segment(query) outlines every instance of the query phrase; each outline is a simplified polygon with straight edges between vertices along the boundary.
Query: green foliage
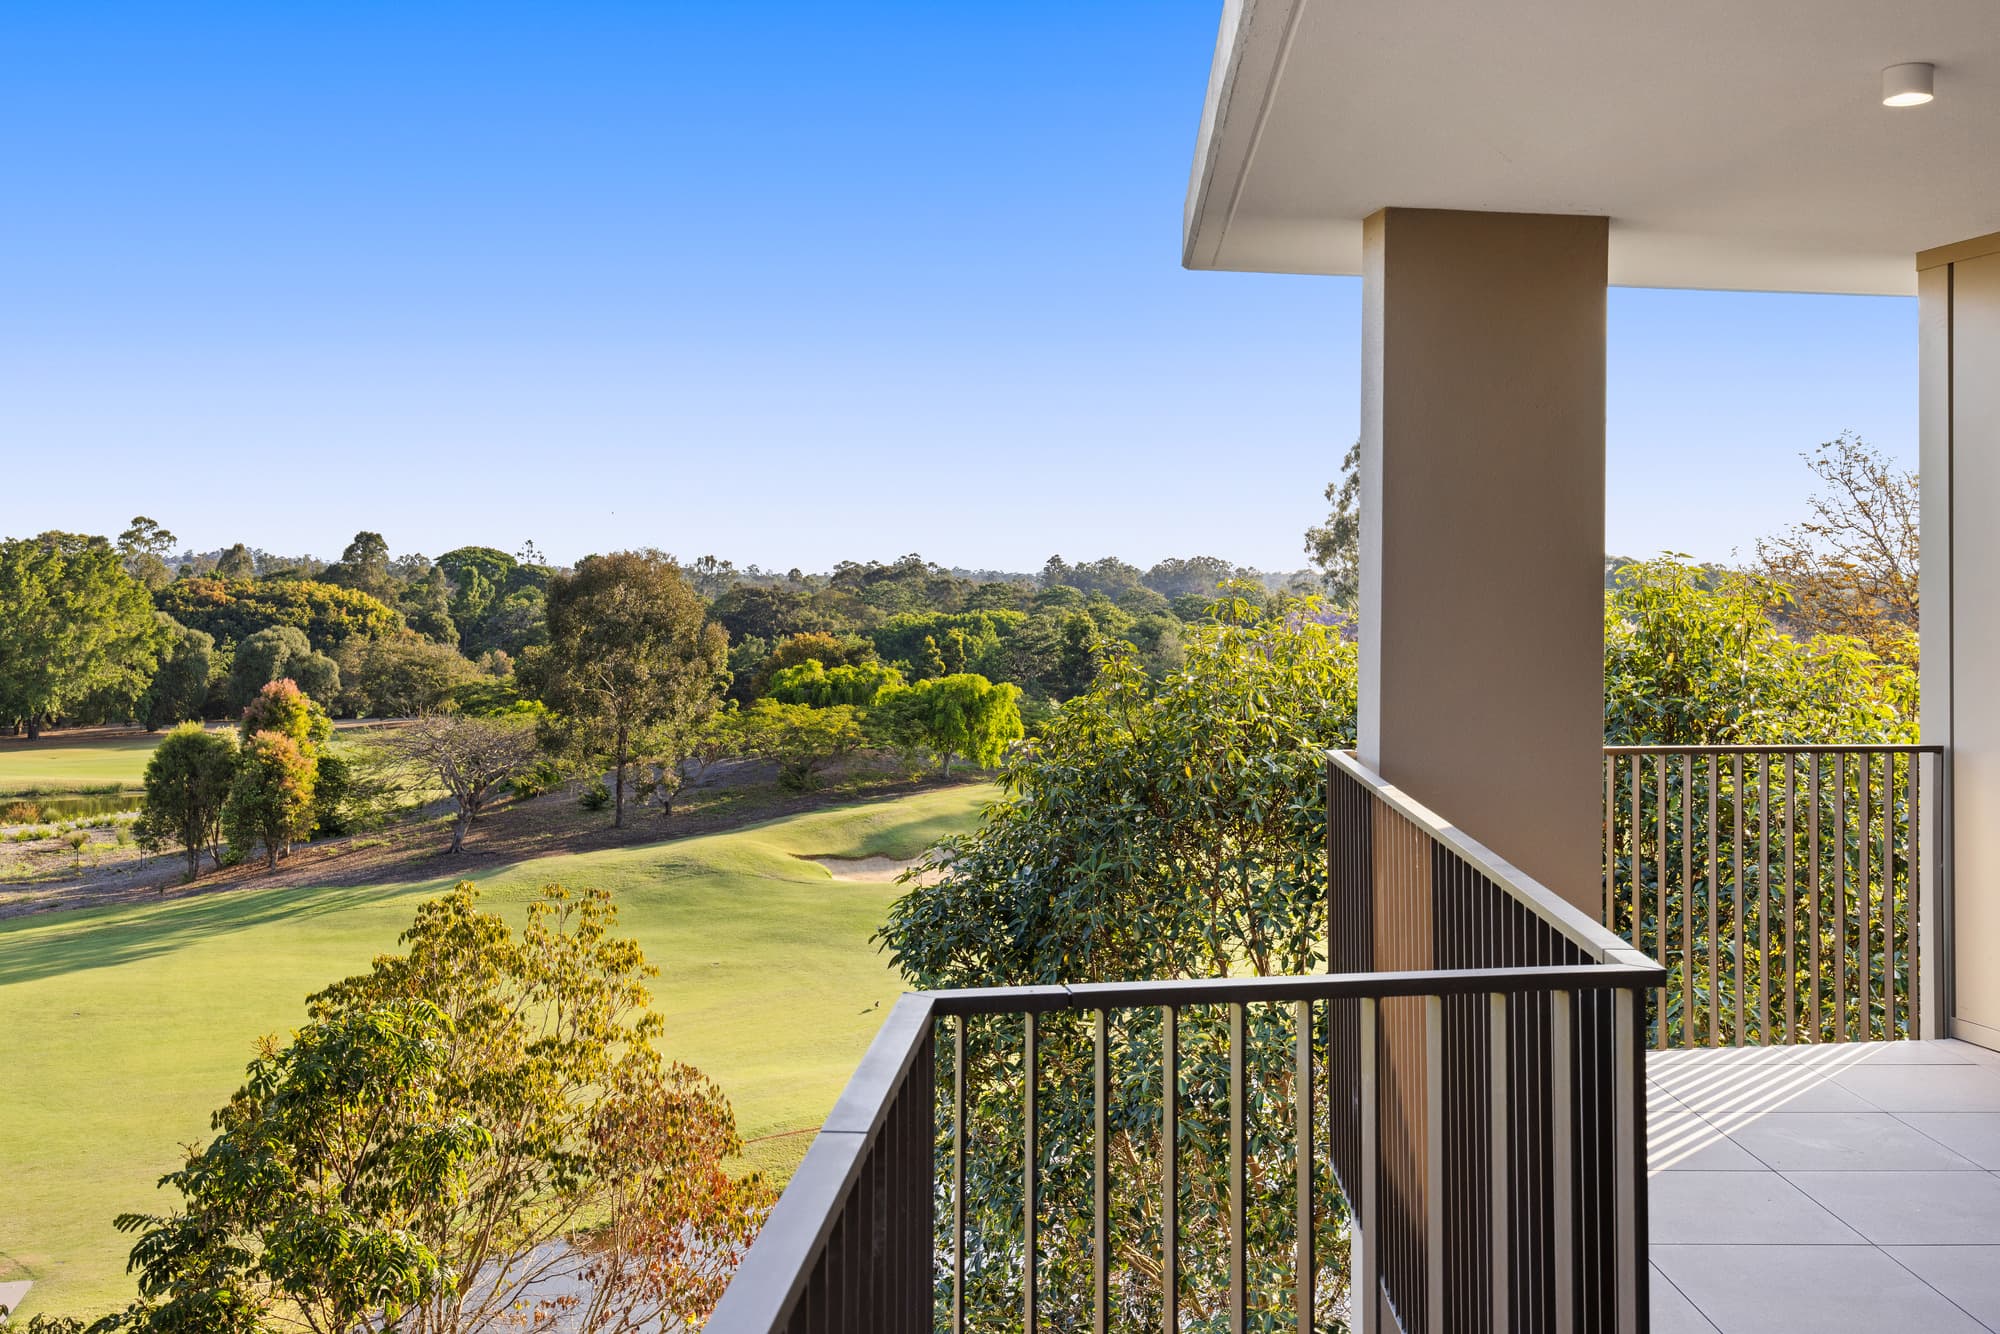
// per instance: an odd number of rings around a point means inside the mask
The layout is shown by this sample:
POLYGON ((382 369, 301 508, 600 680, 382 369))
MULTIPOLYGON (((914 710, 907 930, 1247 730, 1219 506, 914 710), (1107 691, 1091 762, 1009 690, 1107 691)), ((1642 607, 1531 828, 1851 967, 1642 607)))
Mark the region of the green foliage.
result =
POLYGON ((441 708, 458 688, 483 680, 481 673, 454 648, 407 633, 349 647, 344 656, 342 702, 357 715, 379 718, 408 717, 441 708))
POLYGON ((705 609, 677 564, 656 550, 590 557, 571 574, 555 576, 548 589, 548 645, 525 660, 520 671, 525 683, 559 715, 543 731, 550 742, 610 760, 614 776, 614 825, 623 825, 627 766, 641 753, 676 765, 694 731, 713 709, 722 692, 727 634, 706 619, 705 609))
POLYGON ((214 641, 207 633, 178 625, 163 613, 154 613, 167 638, 155 672, 141 700, 141 718, 149 731, 202 717, 215 669, 214 641))
POLYGON ((246 706, 239 721, 239 731, 246 742, 259 732, 268 731, 284 735, 305 751, 317 754, 332 737, 332 724, 326 712, 296 682, 280 680, 266 684, 246 706))
POLYGON ((529 767, 536 757, 535 716, 520 713, 491 716, 440 713, 426 716, 393 731, 378 743, 379 750, 400 767, 418 777, 426 787, 444 789, 455 805, 450 853, 460 853, 469 827, 505 785, 529 767))
POLYGON ((577 798, 577 803, 583 810, 594 813, 609 809, 612 799, 609 787, 600 779, 594 779, 584 785, 577 798))
POLYGON ((1018 611, 986 610, 955 613, 909 612, 893 616, 868 634, 883 661, 910 664, 916 678, 979 669, 1007 636, 1019 631, 1029 617, 1018 611))
POLYGON ((999 762, 1010 744, 1023 738, 1024 730, 1018 706, 1021 691, 1010 683, 995 684, 976 674, 959 673, 884 692, 872 721, 891 742, 905 749, 920 749, 939 759, 941 775, 948 776, 953 757, 962 755, 977 766, 989 767, 999 762))
MULTIPOLYGON (((990 807, 979 833, 945 841, 918 866, 879 937, 915 987, 948 987, 1307 972, 1325 967, 1324 748, 1353 743, 1356 650, 1299 604, 1266 615, 1257 603, 1229 601, 1211 625, 1189 633, 1185 666, 1155 681, 1126 652, 1112 652, 1093 686, 1056 712, 1037 741, 1015 748, 1001 775, 1010 799, 990 807)), ((968 1223, 979 1240, 967 1276, 967 1300, 983 1325, 1015 1307, 1021 1252, 1018 1134, 1021 1117, 1018 1020, 978 1020, 968 1029, 968 1223)), ((1139 1328, 1159 1324, 1157 1285, 1145 1279, 1158 1235, 1159 1113, 1160 1020, 1154 1012, 1120 1012, 1109 1020, 1114 1100, 1110 1106, 1113 1237, 1120 1239, 1113 1302, 1139 1328)), ((1290 1282, 1292 1156, 1281 1126, 1291 1104, 1292 1019, 1283 1007, 1250 1007, 1248 1055, 1252 1206, 1248 1246, 1253 1305, 1282 1306, 1290 1282)), ((1181 1128, 1183 1317, 1206 1329, 1225 1312, 1228 1154, 1219 1118, 1187 1116, 1181 1128)), ((1042 1020, 1043 1202, 1049 1218, 1088 1218, 1090 1174, 1065 1171, 1066 1156, 1092 1132, 1091 1035, 1071 1016, 1042 1020)), ((1051 1329, 1090 1322, 1088 1233, 1053 1227, 1044 1230, 1043 1301, 1051 1329)), ((1178 1039, 1185 1096, 1210 1100, 1228 1085, 1227 1016, 1207 1007, 1183 1011, 1178 1039)), ((1321 1321, 1332 1326, 1345 1287, 1345 1214, 1334 1206, 1319 1221, 1321 1321)), ((1340 1199, 1323 1177, 1321 1200, 1340 1199)))
POLYGON ((135 516, 119 537, 117 545, 127 573, 151 591, 155 591, 172 581, 173 572, 166 561, 177 541, 174 534, 147 516, 135 516))
POLYGON ((451 612, 452 588, 442 568, 433 566, 425 577, 412 582, 399 596, 398 605, 409 627, 432 641, 456 648, 460 641, 460 634, 451 612))
POLYGON ((314 649, 327 654, 356 639, 372 639, 393 633, 401 624, 396 611, 363 591, 312 580, 293 579, 252 582, 248 580, 198 576, 178 580, 158 593, 155 604, 182 624, 208 633, 219 643, 235 645, 259 631, 276 626, 291 626, 303 631, 314 649))
POLYGON ((837 633, 847 628, 846 619, 824 604, 822 600, 807 590, 740 584, 721 594, 711 607, 711 617, 728 631, 732 641, 748 638, 776 641, 804 633, 837 633))
POLYGON ((781 783, 802 791, 817 786, 819 772, 825 765, 860 747, 865 739, 858 710, 844 704, 820 708, 765 699, 736 715, 735 727, 741 751, 773 758, 778 764, 781 783))
POLYGON ((152 612, 146 588, 126 572, 118 552, 105 539, 50 531, 34 538, 0 540, 0 721, 21 724, 34 736, 44 723, 86 708, 102 717, 131 717, 169 636, 152 612))
POLYGON ((1917 678, 1912 668, 1875 658, 1861 641, 1834 636, 1797 641, 1774 626, 1770 613, 1785 601, 1784 587, 1756 575, 1726 572, 1716 576, 1679 558, 1666 557, 1624 566, 1606 600, 1605 699, 1607 744, 1905 743, 1917 741, 1917 678))
POLYGON ((329 657, 313 650, 304 632, 288 624, 259 631, 238 643, 232 658, 229 677, 229 692, 232 705, 243 707, 271 682, 289 678, 315 698, 334 699, 341 683, 338 665, 329 657))
POLYGON ((1339 606, 1352 607, 1358 603, 1360 542, 1360 445, 1358 440, 1342 458, 1340 479, 1327 485, 1325 497, 1331 508, 1327 522, 1309 529, 1305 535, 1305 551, 1319 572, 1321 584, 1330 600, 1339 606))
POLYGON ((186 880, 193 881, 200 873, 200 852, 205 848, 216 849, 219 842, 222 811, 232 787, 237 760, 236 739, 228 732, 206 732, 199 723, 189 722, 175 728, 161 742, 148 761, 144 778, 145 799, 136 830, 143 846, 149 849, 178 845, 186 858, 186 880))
POLYGON ((289 851, 292 842, 310 834, 315 814, 314 800, 317 771, 316 756, 284 732, 261 731, 249 736, 241 751, 236 773, 222 812, 222 828, 232 850, 241 857, 260 844, 264 850, 267 870, 276 871, 279 856, 289 851))
POLYGON ((327 567, 322 576, 326 582, 356 590, 385 603, 391 602, 395 595, 395 582, 392 575, 389 549, 383 535, 370 531, 361 531, 345 548, 339 561, 327 567))
POLYGON ((872 707, 883 691, 903 685, 903 675, 894 668, 877 663, 838 666, 828 669, 815 659, 782 669, 772 676, 768 696, 781 703, 804 704, 822 708, 834 705, 850 705, 860 708, 872 707))

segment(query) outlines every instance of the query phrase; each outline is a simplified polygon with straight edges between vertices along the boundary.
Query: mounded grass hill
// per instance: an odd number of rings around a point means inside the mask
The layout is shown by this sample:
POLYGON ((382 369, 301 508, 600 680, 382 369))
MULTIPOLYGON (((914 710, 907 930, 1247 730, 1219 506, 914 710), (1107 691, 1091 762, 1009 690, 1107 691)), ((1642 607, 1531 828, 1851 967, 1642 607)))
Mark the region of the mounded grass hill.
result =
MULTIPOLYGON (((110 1226, 116 1213, 167 1207, 152 1183, 178 1163, 179 1146, 208 1137, 208 1116, 237 1086, 257 1035, 284 1032, 303 1018, 303 997, 391 948, 422 898, 450 886, 449 877, 351 887, 243 888, 162 902, 0 919, 0 1281, 26 1277, 36 1284, 23 1311, 97 1312, 123 1303, 133 1291, 123 1266, 129 1241, 110 1226)), ((622 930, 637 938, 659 970, 654 1002, 666 1020, 665 1051, 715 1076, 733 1100, 751 1164, 782 1179, 793 1167, 869 1041, 902 985, 869 939, 898 890, 892 883, 837 880, 806 856, 911 858, 941 836, 971 828, 993 788, 971 785, 828 809, 724 833, 517 862, 478 876, 485 906, 518 921, 527 898, 549 880, 614 891, 622 930)))

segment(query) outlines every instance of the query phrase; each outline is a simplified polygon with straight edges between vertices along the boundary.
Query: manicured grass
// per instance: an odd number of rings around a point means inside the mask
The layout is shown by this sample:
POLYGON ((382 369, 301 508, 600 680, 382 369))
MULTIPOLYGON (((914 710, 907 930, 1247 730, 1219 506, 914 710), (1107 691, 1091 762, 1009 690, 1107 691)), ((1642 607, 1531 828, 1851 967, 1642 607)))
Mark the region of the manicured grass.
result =
POLYGON ((164 735, 135 730, 129 733, 98 734, 74 740, 51 735, 34 741, 13 737, 0 738, 0 797, 31 791, 45 793, 70 792, 91 789, 140 787, 147 760, 164 735))
MULTIPOLYGON (((362 967, 406 926, 419 899, 452 883, 442 865, 439 878, 385 886, 240 890, 160 904, 0 921, 0 1277, 35 1280, 26 1310, 102 1311, 131 1295, 122 1264, 130 1242, 110 1227, 115 1213, 168 1207, 151 1183, 177 1163, 177 1146, 205 1138, 208 1114, 236 1088, 255 1038, 299 1022, 306 993, 362 967)), ((550 879, 614 891, 622 923, 661 969, 654 996, 666 1022, 665 1051, 714 1075, 733 1099, 752 1163, 781 1177, 795 1165, 816 1127, 902 986, 868 939, 897 891, 892 885, 836 882, 803 855, 912 857, 940 836, 971 827, 991 788, 962 787, 817 812, 719 835, 518 863, 479 877, 486 905, 517 920, 526 898, 550 879)))

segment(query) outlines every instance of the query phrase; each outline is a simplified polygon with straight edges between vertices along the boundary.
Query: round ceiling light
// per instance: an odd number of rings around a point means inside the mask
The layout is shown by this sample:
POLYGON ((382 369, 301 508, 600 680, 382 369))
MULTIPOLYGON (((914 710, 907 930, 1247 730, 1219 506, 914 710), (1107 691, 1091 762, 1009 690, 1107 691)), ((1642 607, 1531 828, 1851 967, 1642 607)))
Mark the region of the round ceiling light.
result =
POLYGON ((1926 104, 1933 100, 1935 66, 1929 63, 1905 63, 1890 66, 1882 72, 1882 104, 1889 107, 1906 107, 1926 104))

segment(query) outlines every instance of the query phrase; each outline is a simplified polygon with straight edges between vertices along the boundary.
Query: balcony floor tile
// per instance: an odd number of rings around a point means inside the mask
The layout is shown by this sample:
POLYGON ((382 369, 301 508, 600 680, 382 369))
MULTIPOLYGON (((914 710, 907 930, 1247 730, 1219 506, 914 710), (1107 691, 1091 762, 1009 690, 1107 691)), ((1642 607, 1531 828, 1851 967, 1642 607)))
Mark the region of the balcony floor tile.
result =
POLYGON ((1978 1171, 1980 1165, 1886 1112, 1796 1112, 1782 1111, 1748 1118, 1728 1131, 1728 1139, 1768 1168, 1784 1173, 1803 1171, 1874 1171, 1900 1173, 1934 1171, 1978 1171))
POLYGON ((1775 1172, 1709 1171, 1668 1171, 1653 1177, 1649 1186, 1650 1234, 1656 1253, 1661 1244, 1724 1243, 1752 1245, 1780 1238, 1804 1245, 1833 1245, 1859 1243, 1865 1238, 1803 1191, 1775 1172))
POLYGON ((1906 1112, 1898 1115, 1903 1122, 1986 1169, 2000 1171, 2000 1112, 1906 1112))
POLYGON ((1879 1249, 1871 1246, 1778 1245, 1654 1245, 1653 1263, 1720 1334, 1886 1334, 1890 1331, 1922 1330, 1926 1334, 1982 1334, 1984 1327, 1935 1289, 1879 1249))
POLYGON ((2000 1246, 1951 1245, 1886 1248, 1892 1257, 1980 1321, 2000 1329, 2000 1246))

